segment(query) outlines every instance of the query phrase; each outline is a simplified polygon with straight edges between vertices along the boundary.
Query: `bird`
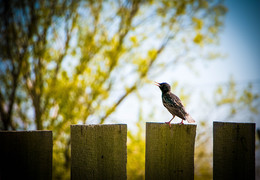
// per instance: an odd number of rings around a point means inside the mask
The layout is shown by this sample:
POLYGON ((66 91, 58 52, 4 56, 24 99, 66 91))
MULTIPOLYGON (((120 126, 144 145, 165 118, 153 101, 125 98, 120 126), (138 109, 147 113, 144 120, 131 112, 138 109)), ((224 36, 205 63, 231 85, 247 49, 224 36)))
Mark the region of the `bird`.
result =
POLYGON ((183 121, 187 119, 188 123, 194 123, 195 121, 186 111, 179 97, 178 97, 174 94, 171 92, 171 88, 169 84, 165 82, 160 83, 156 82, 154 82, 156 86, 158 86, 160 89, 162 93, 162 102, 164 106, 172 115, 173 116, 171 120, 167 122, 164 123, 169 124, 170 128, 171 126, 171 122, 175 117, 176 116, 182 119, 181 123, 179 124, 184 124, 183 121))

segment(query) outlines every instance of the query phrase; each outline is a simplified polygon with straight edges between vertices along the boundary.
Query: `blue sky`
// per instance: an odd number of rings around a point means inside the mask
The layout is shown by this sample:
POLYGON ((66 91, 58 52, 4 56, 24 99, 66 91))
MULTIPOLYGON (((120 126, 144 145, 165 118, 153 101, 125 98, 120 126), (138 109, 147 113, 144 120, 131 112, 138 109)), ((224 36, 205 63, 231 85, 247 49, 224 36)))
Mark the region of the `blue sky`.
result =
POLYGON ((227 59, 219 64, 219 66, 222 66, 223 71, 223 75, 233 75, 236 80, 240 82, 253 81, 255 82, 260 80, 260 16, 260 0, 252 0, 248 1, 240 0, 227 0, 225 4, 229 10, 226 16, 225 26, 223 34, 221 36, 221 42, 220 46, 223 51, 227 53, 227 59))
MULTIPOLYGON (((235 73, 234 74, 238 80, 259 80, 260 78, 260 23, 260 0, 251 0, 247 1, 243 0, 227 0, 225 4, 228 7, 229 11, 226 17, 225 30, 222 36, 222 47, 228 51, 228 62, 234 67, 234 71, 230 71, 235 73)), ((230 67, 232 70, 232 66, 230 67)))
POLYGON ((209 63, 206 65, 201 63, 196 65, 199 70, 199 76, 194 76, 194 73, 190 72, 186 66, 181 67, 176 70, 176 74, 180 74, 185 72, 185 76, 181 77, 181 81, 188 83, 208 84, 212 85, 213 84, 226 82, 231 76, 239 83, 245 83, 252 82, 258 86, 260 82, 260 16, 260 0, 252 0, 248 1, 240 0, 226 0, 225 4, 228 9, 228 13, 226 14, 224 27, 223 32, 220 33, 220 43, 217 49, 227 57, 209 63))

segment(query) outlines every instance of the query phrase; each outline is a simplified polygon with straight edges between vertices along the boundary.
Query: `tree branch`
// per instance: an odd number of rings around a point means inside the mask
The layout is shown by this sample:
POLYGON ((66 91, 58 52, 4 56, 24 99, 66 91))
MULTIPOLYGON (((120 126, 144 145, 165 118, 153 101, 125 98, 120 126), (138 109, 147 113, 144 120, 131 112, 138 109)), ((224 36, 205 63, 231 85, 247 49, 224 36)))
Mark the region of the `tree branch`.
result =
POLYGON ((105 115, 100 119, 100 124, 103 124, 104 122, 108 117, 111 113, 113 113, 123 100, 132 92, 137 88, 137 86, 135 83, 131 88, 127 89, 125 93, 123 93, 125 94, 121 96, 111 108, 107 110, 105 115))

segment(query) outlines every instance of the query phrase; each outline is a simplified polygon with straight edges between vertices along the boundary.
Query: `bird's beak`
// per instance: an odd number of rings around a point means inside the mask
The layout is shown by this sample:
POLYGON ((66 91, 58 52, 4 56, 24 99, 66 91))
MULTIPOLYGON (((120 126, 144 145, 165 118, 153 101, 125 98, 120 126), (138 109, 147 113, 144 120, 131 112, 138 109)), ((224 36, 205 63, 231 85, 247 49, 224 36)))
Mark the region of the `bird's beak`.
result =
POLYGON ((160 84, 159 83, 154 81, 154 84, 159 87, 160 87, 160 84))

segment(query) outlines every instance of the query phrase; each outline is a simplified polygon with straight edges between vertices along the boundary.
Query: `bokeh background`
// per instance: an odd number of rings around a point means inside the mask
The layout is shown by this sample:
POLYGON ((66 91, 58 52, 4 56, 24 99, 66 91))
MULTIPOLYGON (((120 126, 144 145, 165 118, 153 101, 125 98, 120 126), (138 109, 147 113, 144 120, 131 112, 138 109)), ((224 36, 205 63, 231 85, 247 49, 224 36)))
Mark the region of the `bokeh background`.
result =
MULTIPOLYGON (((177 1, 151 0, 147 1, 135 0, 84 0, 38 1, 0 0, 0 11, 0 115, 0 130, 52 130, 54 139, 53 172, 53 179, 70 179, 70 124, 124 123, 128 124, 128 179, 144 179, 145 123, 151 121, 162 122, 170 120, 171 114, 162 106, 160 89, 153 85, 153 81, 164 82, 171 84, 173 92, 181 98, 187 110, 198 123, 197 129, 195 159, 195 179, 212 179, 212 121, 256 122, 256 128, 260 130, 260 74, 259 70, 260 64, 260 0, 245 1, 239 0, 187 0, 177 1)), ((256 132, 256 160, 257 178, 260 178, 260 152, 259 133, 256 132)), ((174 123, 179 123, 181 119, 175 118, 174 123)))

